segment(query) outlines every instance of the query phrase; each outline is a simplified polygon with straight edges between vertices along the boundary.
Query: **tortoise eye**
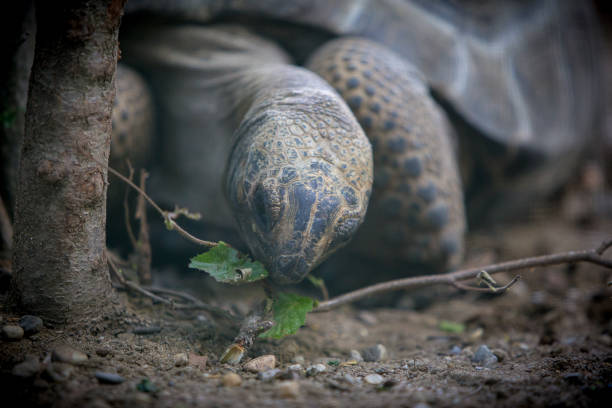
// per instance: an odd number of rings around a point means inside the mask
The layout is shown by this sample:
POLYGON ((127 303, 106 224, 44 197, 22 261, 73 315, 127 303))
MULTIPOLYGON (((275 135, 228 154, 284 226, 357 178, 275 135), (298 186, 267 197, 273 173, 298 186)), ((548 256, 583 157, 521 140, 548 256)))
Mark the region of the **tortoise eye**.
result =
POLYGON ((256 188, 252 199, 252 203, 254 214, 254 218, 258 228, 262 231, 269 232, 274 228, 280 217, 280 199, 273 189, 267 188, 261 185, 256 188))

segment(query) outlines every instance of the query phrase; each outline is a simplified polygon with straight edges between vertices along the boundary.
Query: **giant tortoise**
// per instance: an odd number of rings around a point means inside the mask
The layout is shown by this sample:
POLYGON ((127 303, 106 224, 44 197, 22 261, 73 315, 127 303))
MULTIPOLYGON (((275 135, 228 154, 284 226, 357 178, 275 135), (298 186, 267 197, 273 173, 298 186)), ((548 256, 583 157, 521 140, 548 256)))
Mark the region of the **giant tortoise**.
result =
POLYGON ((596 23, 587 2, 543 0, 485 2, 441 0, 261 0, 183 0, 177 1, 129 0, 121 34, 122 64, 119 69, 117 105, 114 111, 113 155, 120 158, 124 150, 150 151, 153 158, 151 193, 164 204, 180 203, 202 212, 213 239, 224 238, 213 227, 234 227, 255 258, 263 262, 277 283, 296 283, 331 254, 351 241, 350 251, 388 261, 425 264, 442 271, 460 263, 467 221, 461 178, 470 198, 467 208, 472 220, 521 208, 551 192, 573 172, 578 158, 590 139, 597 105, 596 23), (145 139, 152 123, 156 131, 153 143, 145 139))

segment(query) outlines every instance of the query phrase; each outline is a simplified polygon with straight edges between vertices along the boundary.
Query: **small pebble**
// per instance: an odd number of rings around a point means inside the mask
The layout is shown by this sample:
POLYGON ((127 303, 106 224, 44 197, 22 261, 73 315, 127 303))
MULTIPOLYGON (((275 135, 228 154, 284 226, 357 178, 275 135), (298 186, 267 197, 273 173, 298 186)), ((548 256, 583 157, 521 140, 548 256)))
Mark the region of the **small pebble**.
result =
POLYGON ((32 377, 38 373, 41 369, 41 365, 37 356, 33 355, 28 355, 23 362, 17 364, 13 367, 12 371, 12 375, 22 378, 28 378, 32 377))
POLYGON ((111 350, 110 347, 99 347, 101 348, 97 348, 95 351, 96 354, 101 357, 105 357, 110 354, 111 350))
POLYGON ((272 369, 267 371, 259 372, 258 375, 258 379, 259 379, 263 381, 270 381, 277 377, 276 376, 280 374, 281 370, 279 369, 272 369))
POLYGON ((303 366, 300 364, 294 364, 289 366, 286 368, 290 371, 301 371, 303 370, 303 366))
POLYGON ((354 349, 350 351, 350 358, 351 360, 355 360, 357 362, 363 362, 364 360, 361 354, 358 350, 354 350, 354 349))
POLYGON ((74 370, 74 367, 66 363, 59 362, 55 362, 48 365, 45 370, 45 373, 48 379, 50 379, 55 382, 59 383, 64 382, 69 378, 74 370))
POLYGON ((461 354, 462 348, 457 345, 455 345, 451 348, 450 353, 450 354, 457 355, 461 354))
POLYGON ((94 374, 100 383, 107 384, 112 384, 114 385, 123 383, 125 380, 123 377, 118 374, 99 371, 96 371, 94 374))
POLYGON ((378 322, 378 320, 375 315, 369 312, 365 311, 361 311, 357 316, 357 319, 363 323, 370 326, 376 325, 378 322))
POLYGON ((577 372, 572 372, 563 375, 563 379, 569 383, 575 384, 579 384, 583 382, 583 376, 581 373, 577 372))
POLYGON ((326 368, 324 364, 318 364, 312 365, 307 368, 306 373, 307 376, 314 376, 318 374, 322 373, 326 371, 326 368))
POLYGON ((29 315, 25 315, 20 318, 19 322, 19 326, 23 329, 25 336, 29 336, 37 333, 41 330, 43 326, 43 322, 41 318, 37 316, 29 315))
POLYGON ((381 344, 377 344, 377 345, 363 349, 361 352, 364 361, 369 362, 373 362, 385 360, 387 357, 387 351, 385 346, 381 344))
POLYGON ((177 367, 183 367, 188 365, 189 361, 189 357, 187 353, 179 353, 175 355, 174 356, 174 366, 177 367))
POLYGON ((472 362, 476 363, 484 367, 489 367, 493 365, 498 362, 498 359, 491 351, 486 345, 481 345, 477 350, 472 359, 472 362))
POLYGON ((358 384, 359 382, 359 380, 349 374, 345 374, 342 378, 342 380, 352 385, 358 384))
POLYGON ((228 372, 222 376, 221 381, 224 387, 233 387, 240 386, 242 382, 242 380, 241 376, 237 374, 232 372, 228 372))
POLYGON ((300 393, 300 387, 298 381, 284 381, 277 383, 276 388, 277 393, 279 397, 284 398, 298 398, 300 393))
POLYGON ((261 372, 269 370, 274 369, 276 363, 276 359, 274 355, 263 355, 251 360, 244 364, 244 369, 248 371, 255 372, 261 372))
POLYGON ((493 349, 492 352, 497 358, 499 362, 501 362, 505 360, 508 360, 509 357, 507 352, 501 349, 493 349))
POLYGON ((481 327, 477 327, 469 336, 469 339, 472 341, 476 341, 482 338, 484 331, 481 327))
POLYGON ((154 334, 161 332, 162 328, 157 326, 140 326, 133 328, 132 332, 135 334, 141 335, 145 335, 154 334))
POLYGON ((364 381, 369 384, 376 385, 382 384, 385 380, 384 379, 381 375, 377 374, 370 374, 366 376, 365 375, 364 381))
POLYGON ((298 380, 300 377, 300 372, 298 371, 287 370, 280 372, 276 377, 276 379, 285 380, 298 380))
POLYGON ((292 362, 298 364, 302 364, 302 366, 305 362, 305 361, 304 357, 300 355, 297 355, 293 357, 292 362))
POLYGON ((10 325, 6 325, 2 327, 2 336, 5 340, 12 341, 16 341, 22 339, 24 335, 24 331, 20 326, 10 325))
POLYGON ((71 347, 67 345, 61 345, 52 350, 52 360, 72 364, 78 364, 88 360, 88 356, 84 353, 80 351, 76 350, 71 347))

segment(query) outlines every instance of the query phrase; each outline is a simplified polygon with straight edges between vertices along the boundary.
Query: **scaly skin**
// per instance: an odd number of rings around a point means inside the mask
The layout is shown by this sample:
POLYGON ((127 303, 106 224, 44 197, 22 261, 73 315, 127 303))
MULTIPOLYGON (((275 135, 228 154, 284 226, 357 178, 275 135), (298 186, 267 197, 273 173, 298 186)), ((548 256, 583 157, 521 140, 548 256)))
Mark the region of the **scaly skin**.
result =
POLYGON ((267 266, 273 279, 280 283, 298 282, 317 265, 349 241, 364 218, 372 186, 372 154, 370 144, 349 109, 329 85, 307 70, 287 65, 268 65, 246 72, 236 88, 241 90, 240 105, 248 107, 236 134, 237 140, 229 159, 225 186, 228 199, 237 220, 241 234, 256 258, 267 266))
POLYGON ((443 269, 454 267, 460 263, 463 251, 463 238, 465 231, 465 219, 462 190, 446 117, 430 96, 422 76, 405 60, 387 48, 370 40, 357 38, 341 38, 328 43, 315 52, 307 66, 334 86, 348 103, 371 141, 374 153, 375 175, 373 194, 364 225, 359 232, 354 248, 362 252, 366 250, 382 259, 421 263, 443 269))

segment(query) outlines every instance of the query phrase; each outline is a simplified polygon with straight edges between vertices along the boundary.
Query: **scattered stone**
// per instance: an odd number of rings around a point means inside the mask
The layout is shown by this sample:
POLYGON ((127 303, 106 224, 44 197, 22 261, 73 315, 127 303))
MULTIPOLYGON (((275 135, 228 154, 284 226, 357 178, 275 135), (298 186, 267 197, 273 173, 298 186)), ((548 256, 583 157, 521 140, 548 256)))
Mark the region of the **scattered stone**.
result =
POLYGON ((270 381, 274 379, 280 374, 281 370, 279 369, 270 369, 272 370, 268 370, 261 372, 258 373, 258 379, 262 380, 263 381, 270 381))
POLYGON ((37 333, 41 330, 43 326, 43 322, 41 318, 37 316, 31 315, 25 315, 20 318, 19 322, 19 326, 23 329, 25 336, 30 336, 37 333))
POLYGON ((135 334, 140 335, 144 335, 155 334, 161 332, 162 328, 157 326, 138 326, 140 327, 136 327, 131 331, 135 334))
POLYGON ((96 354, 101 357, 105 357, 110 354, 111 350, 110 347, 100 347, 95 350, 95 352, 96 354))
POLYGON ((364 377, 364 381, 369 384, 375 385, 379 385, 383 383, 385 381, 383 377, 381 375, 377 374, 370 374, 364 377))
POLYGON ((175 355, 174 356, 174 366, 177 367, 183 367, 188 365, 189 363, 189 357, 187 353, 179 353, 175 355))
POLYGON ((98 380, 100 383, 105 384, 109 384, 114 385, 123 383, 125 380, 123 377, 118 374, 113 373, 109 373, 100 371, 96 371, 94 375, 98 380))
POLYGON ((364 360, 361 354, 358 350, 354 350, 354 349, 350 351, 350 356, 351 360, 355 360, 357 362, 363 362, 364 360))
POLYGON ((367 325, 370 326, 376 325, 378 322, 378 320, 375 315, 370 312, 366 311, 362 311, 358 313, 357 318, 358 320, 367 325))
POLYGON ((364 361, 369 362, 374 362, 384 360, 387 358, 387 351, 385 346, 381 344, 377 344, 377 345, 363 349, 361 352, 364 361))
POLYGON ((11 325, 6 325, 2 327, 2 336, 5 340, 12 341, 17 341, 23 338, 24 334, 24 330, 19 326, 11 325))
POLYGON ((563 379, 569 383, 574 384, 581 384, 583 381, 583 376, 581 373, 577 372, 573 372, 563 375, 563 379))
POLYGON ((38 373, 41 369, 41 365, 37 356, 33 355, 28 355, 23 362, 17 364, 13 367, 12 371, 12 375, 22 378, 28 378, 32 377, 38 373))
POLYGON ((299 372, 303 370, 303 366, 300 364, 294 364, 289 366, 286 368, 290 371, 295 371, 299 372))
POLYGON ((461 354, 462 348, 457 345, 455 345, 451 348, 450 353, 450 354, 457 355, 461 354))
POLYGON ((349 374, 345 374, 342 378, 342 380, 352 385, 358 384, 360 382, 359 379, 356 378, 349 374))
POLYGON ((208 357, 199 355, 193 353, 189 353, 188 360, 189 360, 189 364, 198 368, 202 370, 206 370, 207 361, 208 357))
POLYGON ((245 364, 243 368, 249 371, 258 373, 269 370, 274 369, 276 363, 276 359, 274 355, 263 355, 251 360, 245 364))
POLYGON ((472 359, 473 362, 478 364, 484 367, 490 367, 498 362, 498 358, 491 351, 486 345, 481 345, 477 350, 472 359))
POLYGON ((497 358, 499 362, 510 359, 509 358, 509 356, 507 352, 501 349, 493 349, 492 352, 497 358))
POLYGON ((72 366, 66 363, 59 362, 55 362, 50 364, 46 367, 45 372, 44 372, 48 379, 58 383, 65 382, 71 375, 74 369, 72 366))
POLYGON ((302 366, 305 362, 305 360, 303 356, 299 355, 293 357, 292 362, 298 364, 302 364, 302 366))
POLYGON ((309 366, 306 370, 306 376, 315 376, 326 371, 326 368, 324 364, 319 363, 314 365, 309 366))
POLYGON ((478 327, 469 335, 469 339, 472 341, 477 341, 483 337, 484 332, 483 328, 479 327, 478 327))
POLYGON ((279 397, 284 398, 298 398, 300 393, 300 387, 298 381, 281 381, 276 386, 276 390, 279 397))
POLYGON ((80 351, 76 350, 71 347, 67 345, 60 345, 55 348, 52 352, 52 359, 55 361, 62 362, 70 364, 78 364, 88 360, 88 356, 84 353, 80 351))
POLYGON ((233 387, 240 386, 242 382, 242 380, 241 376, 237 374, 232 372, 227 372, 229 373, 224 374, 221 379, 222 385, 226 387, 233 387))
POLYGON ((300 378, 300 373, 299 371, 289 370, 284 370, 277 374, 276 378, 282 380, 296 380, 300 378))

